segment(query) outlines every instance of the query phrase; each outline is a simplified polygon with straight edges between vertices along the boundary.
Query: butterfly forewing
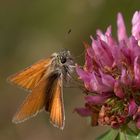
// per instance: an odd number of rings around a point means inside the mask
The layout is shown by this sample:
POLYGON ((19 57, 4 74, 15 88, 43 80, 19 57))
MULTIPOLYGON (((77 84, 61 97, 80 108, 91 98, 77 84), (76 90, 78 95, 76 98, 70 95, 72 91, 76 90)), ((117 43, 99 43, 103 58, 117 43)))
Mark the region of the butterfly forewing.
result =
POLYGON ((26 89, 31 90, 35 87, 37 86, 37 85, 40 81, 44 75, 52 61, 52 59, 50 58, 46 59, 43 59, 29 67, 28 67, 22 71, 8 78, 8 82, 9 81, 26 89))

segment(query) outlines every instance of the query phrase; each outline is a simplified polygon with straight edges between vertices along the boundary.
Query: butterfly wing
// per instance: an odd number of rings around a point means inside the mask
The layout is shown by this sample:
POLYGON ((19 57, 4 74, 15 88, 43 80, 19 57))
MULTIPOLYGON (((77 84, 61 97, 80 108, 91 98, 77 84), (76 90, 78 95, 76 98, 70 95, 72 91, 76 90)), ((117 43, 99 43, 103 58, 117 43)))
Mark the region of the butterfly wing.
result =
POLYGON ((48 110, 50 113, 50 118, 52 123, 56 126, 60 128, 63 128, 64 126, 64 113, 62 95, 62 81, 59 73, 51 72, 47 77, 43 77, 39 84, 38 84, 26 98, 23 103, 20 107, 17 112, 13 118, 13 122, 16 123, 20 123, 34 116, 48 104, 49 106, 48 110))
POLYGON ((26 89, 31 90, 35 87, 37 86, 37 85, 40 81, 44 75, 46 71, 47 70, 49 65, 51 64, 52 60, 53 59, 49 58, 47 59, 43 59, 29 67, 28 67, 22 71, 8 78, 8 82, 9 81, 26 89))
POLYGON ((50 81, 46 80, 42 80, 32 91, 26 98, 23 103, 20 107, 19 109, 13 118, 13 122, 15 123, 19 123, 24 121, 30 118, 31 117, 35 116, 40 110, 42 110, 45 105, 46 101, 46 90, 48 86, 49 83, 48 82, 50 81))
POLYGON ((65 119, 64 110, 63 97, 62 93, 63 95, 62 86, 63 86, 62 81, 62 74, 58 75, 57 79, 54 83, 54 86, 51 91, 51 96, 50 100, 49 105, 46 106, 46 110, 50 112, 50 120, 51 122, 54 126, 59 128, 62 129, 64 128, 64 123, 65 119))

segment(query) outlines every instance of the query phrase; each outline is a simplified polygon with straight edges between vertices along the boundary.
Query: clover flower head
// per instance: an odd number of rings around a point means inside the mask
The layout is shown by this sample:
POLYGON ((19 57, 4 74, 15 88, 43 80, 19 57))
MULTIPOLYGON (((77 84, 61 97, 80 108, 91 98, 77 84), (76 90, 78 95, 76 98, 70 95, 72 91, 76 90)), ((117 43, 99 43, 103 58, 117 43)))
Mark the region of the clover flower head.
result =
POLYGON ((127 124, 131 121, 135 122, 137 127, 140 128, 140 12, 136 11, 133 16, 132 21, 132 32, 131 37, 127 35, 126 29, 123 17, 121 13, 118 13, 117 18, 117 41, 112 37, 111 30, 111 26, 108 27, 104 34, 101 30, 97 30, 97 36, 95 40, 91 35, 92 45, 84 44, 90 47, 86 47, 85 62, 84 67, 77 66, 77 73, 82 81, 84 82, 84 86, 86 90, 89 94, 85 98, 86 104, 85 102, 85 107, 81 108, 76 108, 76 111, 82 116, 91 116, 93 125, 109 125, 114 128, 119 128, 126 124, 127 124))

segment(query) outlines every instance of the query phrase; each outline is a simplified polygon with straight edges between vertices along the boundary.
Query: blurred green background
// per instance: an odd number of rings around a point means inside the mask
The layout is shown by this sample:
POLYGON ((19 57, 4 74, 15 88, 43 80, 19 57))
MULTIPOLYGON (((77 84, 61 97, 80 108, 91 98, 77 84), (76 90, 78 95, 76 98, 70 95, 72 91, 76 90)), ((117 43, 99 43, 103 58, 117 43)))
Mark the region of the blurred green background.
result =
MULTIPOLYGON (((128 29, 129 34, 130 32, 131 22, 131 18, 135 10, 140 10, 140 0, 120 0, 72 0, 68 1, 64 0, 37 0, 1 0, 0 4, 0 74, 0 140, 67 140, 93 140, 101 133, 107 129, 106 127, 100 128, 102 127, 95 128, 91 127, 89 120, 81 117, 72 111, 76 107, 84 105, 83 94, 79 89, 68 88, 64 90, 64 96, 66 115, 66 122, 65 129, 62 131, 52 126, 49 122, 49 116, 45 112, 39 113, 36 117, 18 125, 12 124, 11 119, 16 110, 27 94, 27 92, 21 89, 7 83, 6 78, 10 75, 30 65, 39 59, 50 56, 54 52, 56 52, 64 48, 70 50, 74 57, 81 54, 84 49, 82 41, 86 41, 90 42, 89 36, 91 35, 95 36, 96 29, 99 28, 105 31, 106 27, 111 24, 113 27, 113 33, 115 36, 116 30, 116 15, 119 11, 123 13, 128 29), (73 31, 68 35, 67 33, 70 28, 73 31)), ((83 65, 84 60, 84 56, 81 56, 76 62, 83 65)))

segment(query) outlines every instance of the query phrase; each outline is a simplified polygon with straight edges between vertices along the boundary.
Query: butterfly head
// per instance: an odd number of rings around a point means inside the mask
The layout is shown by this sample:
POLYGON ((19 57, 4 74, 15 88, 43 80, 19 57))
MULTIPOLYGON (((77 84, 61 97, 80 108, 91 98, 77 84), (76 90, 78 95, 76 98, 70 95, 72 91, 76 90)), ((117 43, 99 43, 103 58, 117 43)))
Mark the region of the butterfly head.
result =
POLYGON ((73 65, 74 63, 73 58, 70 52, 71 51, 68 51, 64 50, 66 51, 62 51, 58 54, 59 62, 63 65, 68 64, 69 65, 73 65))
POLYGON ((70 52, 70 51, 65 50, 58 53, 54 53, 52 56, 55 58, 55 62, 58 63, 56 64, 60 66, 69 65, 74 65, 74 61, 72 56, 70 52))

